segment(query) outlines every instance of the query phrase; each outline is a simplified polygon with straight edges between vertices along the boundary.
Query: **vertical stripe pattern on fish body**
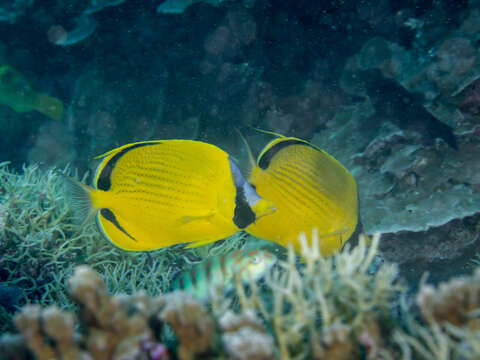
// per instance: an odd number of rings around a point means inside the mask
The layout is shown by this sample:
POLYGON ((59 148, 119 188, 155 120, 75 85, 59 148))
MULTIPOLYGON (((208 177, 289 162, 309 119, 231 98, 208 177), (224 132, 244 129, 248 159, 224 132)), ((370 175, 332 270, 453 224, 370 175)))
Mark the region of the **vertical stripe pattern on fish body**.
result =
POLYGON ((286 248, 290 242, 297 252, 301 251, 298 237, 301 233, 312 234, 313 229, 317 229, 319 234, 321 254, 327 256, 340 249, 354 231, 357 223, 358 211, 358 201, 357 186, 354 178, 337 160, 322 150, 317 148, 306 141, 289 137, 280 137, 269 143, 260 154, 249 178, 249 182, 253 185, 260 196, 273 202, 276 209, 275 213, 251 224, 246 230, 251 234, 260 238, 278 243, 286 248))
POLYGON ((277 260, 274 255, 266 251, 260 250, 254 251, 237 251, 209 259, 180 274, 175 280, 172 287, 175 290, 183 290, 190 293, 203 300, 207 299, 210 295, 211 288, 216 287, 221 287, 223 291, 228 291, 233 288, 235 275, 239 276, 243 282, 254 281, 258 281, 266 272, 270 270, 277 260))

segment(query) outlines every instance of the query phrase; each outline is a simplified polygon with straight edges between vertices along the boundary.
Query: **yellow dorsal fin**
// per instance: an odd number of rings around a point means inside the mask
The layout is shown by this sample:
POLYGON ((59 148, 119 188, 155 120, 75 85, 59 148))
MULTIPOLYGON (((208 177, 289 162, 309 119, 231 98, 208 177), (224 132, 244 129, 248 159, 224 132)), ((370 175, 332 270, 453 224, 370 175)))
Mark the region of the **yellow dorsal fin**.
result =
POLYGON ((275 136, 281 138, 287 137, 283 135, 272 131, 266 130, 261 129, 253 127, 250 126, 251 129, 261 133, 263 133, 275 136))
POLYGON ((249 161, 249 167, 248 172, 251 172, 254 167, 256 166, 256 162, 252 152, 249 144, 246 139, 238 128, 235 127, 235 129, 239 135, 242 141, 245 145, 247 150, 249 161))
POLYGON ((108 156, 113 155, 126 148, 136 145, 140 144, 153 143, 160 143, 163 141, 161 140, 150 140, 148 141, 143 141, 131 143, 127 144, 109 151, 103 154, 94 157, 94 159, 99 159, 104 158, 108 156))

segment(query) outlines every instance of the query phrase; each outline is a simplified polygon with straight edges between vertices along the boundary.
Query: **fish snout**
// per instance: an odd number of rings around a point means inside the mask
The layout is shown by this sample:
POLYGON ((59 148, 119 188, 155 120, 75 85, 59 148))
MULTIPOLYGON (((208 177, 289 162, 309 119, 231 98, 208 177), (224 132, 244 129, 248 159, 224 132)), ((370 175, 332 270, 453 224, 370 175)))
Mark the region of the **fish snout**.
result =
POLYGON ((256 215, 256 220, 257 220, 264 216, 267 216, 274 213, 276 211, 276 207, 274 206, 274 202, 269 200, 264 199, 260 199, 253 207, 253 209, 256 215))

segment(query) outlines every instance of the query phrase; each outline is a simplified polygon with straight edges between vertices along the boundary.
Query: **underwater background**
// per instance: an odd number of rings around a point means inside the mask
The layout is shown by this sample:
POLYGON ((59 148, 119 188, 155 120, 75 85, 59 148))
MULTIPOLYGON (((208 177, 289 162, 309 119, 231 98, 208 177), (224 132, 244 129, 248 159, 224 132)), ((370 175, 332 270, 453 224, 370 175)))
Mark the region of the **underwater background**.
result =
POLYGON ((267 359, 273 358, 358 359, 480 359, 480 97, 480 0, 413 0, 291 1, 259 0, 0 0, 0 335, 0 359, 75 359, 87 355, 94 359, 181 359, 204 358, 267 359), (77 223, 63 188, 65 173, 90 185, 99 162, 94 157, 125 144, 143 140, 178 139, 200 140, 223 148, 247 173, 248 151, 236 129, 241 129, 256 156, 273 137, 252 127, 306 140, 329 153, 351 172, 358 184, 359 228, 347 244, 350 249, 327 259, 314 254, 297 258, 281 246, 240 233, 228 239, 193 249, 176 246, 151 252, 127 252, 106 241, 93 221, 77 223), (198 282, 205 264, 223 273, 224 257, 237 251, 271 251, 280 263, 263 271, 264 279, 237 278, 207 304, 175 290, 174 279, 188 272, 198 282), (359 233, 368 234, 367 244, 357 239, 359 233))

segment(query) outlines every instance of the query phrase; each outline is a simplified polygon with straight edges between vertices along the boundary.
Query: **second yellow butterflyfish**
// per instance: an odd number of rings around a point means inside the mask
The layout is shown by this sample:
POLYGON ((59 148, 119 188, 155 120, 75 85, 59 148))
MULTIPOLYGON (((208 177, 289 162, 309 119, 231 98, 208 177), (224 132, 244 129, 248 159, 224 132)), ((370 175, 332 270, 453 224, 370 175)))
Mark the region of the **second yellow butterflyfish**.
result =
POLYGON ((106 238, 122 249, 136 251, 152 250, 180 243, 190 243, 190 247, 204 245, 230 236, 258 220, 258 219, 275 211, 271 203, 260 198, 255 191, 246 181, 235 164, 226 152, 215 146, 204 142, 188 140, 162 140, 133 143, 112 150, 101 156, 103 160, 98 167, 92 188, 71 179, 67 180, 68 189, 71 195, 73 207, 86 217, 95 213, 99 227, 106 238))
POLYGON ((300 252, 300 244, 298 238, 301 233, 310 234, 318 230, 320 251, 322 255, 328 256, 340 249, 349 238, 356 228, 358 216, 358 198, 356 181, 350 172, 332 156, 306 141, 292 137, 284 137, 275 133, 279 137, 267 144, 258 157, 257 162, 253 166, 248 180, 255 188, 257 193, 264 199, 272 201, 276 209, 275 213, 260 219, 246 228, 247 232, 257 237, 274 242, 286 247, 291 243, 296 251, 300 252))

